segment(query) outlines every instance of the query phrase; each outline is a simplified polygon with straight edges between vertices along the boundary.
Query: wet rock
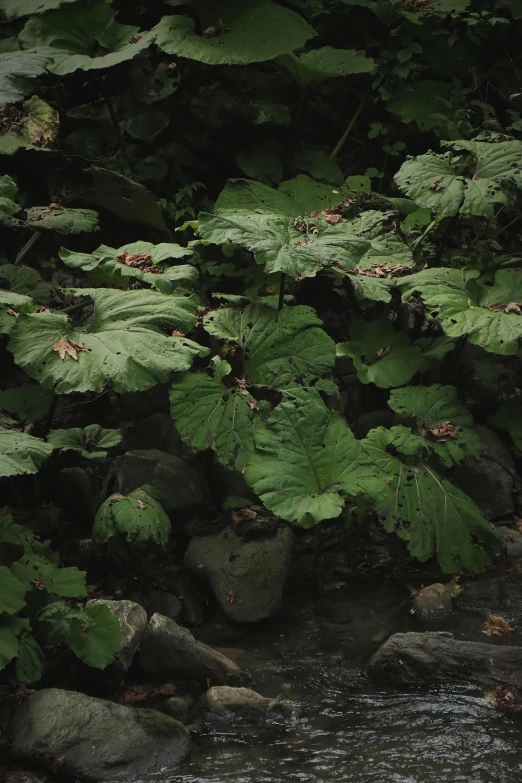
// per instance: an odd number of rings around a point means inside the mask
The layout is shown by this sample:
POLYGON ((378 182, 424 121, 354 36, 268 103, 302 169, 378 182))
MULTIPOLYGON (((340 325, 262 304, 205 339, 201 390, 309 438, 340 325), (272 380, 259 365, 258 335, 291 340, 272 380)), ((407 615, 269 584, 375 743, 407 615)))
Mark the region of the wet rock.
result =
POLYGON ((160 711, 170 716, 171 717, 184 723, 187 721, 194 706, 195 702, 194 698, 188 694, 184 695, 174 696, 168 699, 159 707, 160 711))
POLYGON ((461 592, 454 598, 454 605, 456 609, 466 611, 486 618, 492 613, 497 614, 502 613, 504 600, 506 592, 503 580, 493 580, 489 577, 485 579, 476 581, 463 585, 461 592))
POLYGON ((157 680, 165 680, 178 677, 187 677, 204 681, 208 678, 221 684, 243 684, 246 678, 237 665, 223 655, 210 647, 195 640, 191 632, 171 619, 155 613, 150 620, 140 650, 140 664, 145 673, 157 680))
POLYGON ((516 530, 503 526, 496 527, 497 532, 505 544, 507 557, 510 559, 515 559, 522 558, 522 533, 516 530))
POLYGON ((183 609, 183 605, 178 597, 169 593, 158 591, 153 594, 153 595, 147 604, 147 610, 149 617, 156 613, 172 619, 179 617, 183 609))
POLYGON ((245 540, 236 535, 234 531, 228 528, 214 535, 193 537, 185 555, 185 564, 188 569, 208 579, 221 609, 230 620, 237 622, 254 622, 273 616, 280 607, 283 590, 292 554, 293 534, 289 528, 280 527, 274 535, 245 540))
POLYGON ((235 716, 254 721, 264 720, 270 712, 282 715, 288 714, 290 709, 277 700, 266 698, 251 689, 245 688, 236 688, 225 686, 216 686, 209 689, 200 699, 197 707, 206 717, 215 718, 226 718, 235 716))
POLYGON ((482 441, 482 453, 480 461, 469 461, 457 466, 453 474, 452 479, 457 486, 470 496, 489 520, 501 519, 512 515, 515 509, 513 493, 519 487, 519 481, 510 452, 499 437, 490 429, 478 424, 475 428, 482 441))
POLYGON ((384 643, 370 660, 367 668, 371 677, 395 684, 426 684, 450 681, 475 683, 484 687, 497 686, 522 687, 522 648, 509 646, 498 646, 483 643, 455 640, 452 634, 443 632, 428 632, 424 633, 396 633, 384 643))
POLYGON ((104 679, 108 678, 112 682, 119 684, 128 670, 144 636, 147 625, 147 616, 145 610, 138 604, 129 600, 117 600, 97 599, 86 602, 88 607, 97 604, 105 604, 120 623, 120 650, 113 663, 108 666, 100 675, 104 679))
POLYGON ((156 413, 145 419, 135 420, 125 433, 125 451, 140 450, 158 450, 179 457, 183 455, 183 443, 171 416, 160 413, 156 413))
POLYGON ((100 781, 128 781, 160 770, 165 767, 174 768, 188 755, 191 739, 182 724, 167 716, 152 710, 139 710, 75 692, 56 689, 46 689, 35 693, 16 712, 11 725, 13 739, 12 752, 16 758, 52 769, 57 764, 62 775, 93 783, 100 781))
POLYGON ((416 618, 420 620, 430 620, 439 618, 451 612, 452 608, 452 602, 451 591, 448 586, 440 583, 436 583, 423 588, 416 596, 413 603, 414 614, 416 618))
POLYGON ((206 505, 208 498, 207 488, 200 477, 187 462, 180 458, 154 449, 130 451, 114 460, 106 481, 105 488, 107 496, 114 493, 126 495, 140 487, 161 503, 167 514, 172 514, 179 511, 194 509, 206 505))
POLYGON ((182 617, 184 622, 190 627, 196 627, 201 625, 205 619, 205 613, 202 601, 190 586, 185 581, 183 584, 183 606, 182 617))

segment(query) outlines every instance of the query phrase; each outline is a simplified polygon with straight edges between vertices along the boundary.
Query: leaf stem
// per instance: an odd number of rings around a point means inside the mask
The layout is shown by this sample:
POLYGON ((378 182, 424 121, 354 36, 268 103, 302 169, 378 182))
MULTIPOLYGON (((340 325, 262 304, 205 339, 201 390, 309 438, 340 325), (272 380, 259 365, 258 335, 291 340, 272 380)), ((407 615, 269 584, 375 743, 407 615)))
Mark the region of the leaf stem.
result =
POLYGON ((36 243, 41 236, 41 232, 35 231, 30 237, 20 250, 15 259, 14 265, 19 265, 25 257, 36 243))
POLYGON ((284 305, 285 290, 286 278, 286 274, 281 272, 280 287, 279 291, 278 308, 278 312, 280 312, 284 305))
POLYGON ((105 100, 116 136, 118 145, 122 156, 132 175, 133 173, 133 166, 128 153, 119 125, 113 103, 109 96, 105 96, 105 100))
POLYGON ((366 92, 361 99, 354 113, 343 134, 330 155, 330 159, 335 159, 341 150, 351 133, 363 108, 367 98, 366 92))

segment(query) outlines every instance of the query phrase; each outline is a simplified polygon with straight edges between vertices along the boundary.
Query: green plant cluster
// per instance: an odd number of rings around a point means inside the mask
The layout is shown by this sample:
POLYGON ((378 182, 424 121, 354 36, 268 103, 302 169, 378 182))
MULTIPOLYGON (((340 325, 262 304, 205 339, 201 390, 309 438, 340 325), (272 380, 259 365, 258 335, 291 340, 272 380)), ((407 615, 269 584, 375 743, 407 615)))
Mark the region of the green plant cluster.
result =
MULTIPOLYGON (((121 396, 168 385, 171 415, 190 453, 211 452, 216 463, 242 477, 245 497, 228 498, 225 508, 248 504, 252 492, 274 516, 306 528, 336 517, 348 522, 357 507, 404 540, 414 558, 437 558, 443 573, 482 571, 503 546, 477 505, 451 481, 456 464, 481 457, 475 419, 510 435, 515 457, 522 455, 519 354, 522 335, 522 259, 519 248, 522 165, 520 68, 521 0, 195 0, 145 3, 93 0, 0 0, 0 223, 4 237, 0 260, 0 476, 15 498, 1 518, 0 669, 15 658, 20 680, 37 680, 41 664, 39 645, 62 641, 91 666, 107 666, 117 650, 114 624, 100 606, 86 609, 64 600, 85 597, 84 574, 58 565, 55 554, 17 519, 17 481, 59 463, 65 451, 99 464, 123 441, 117 413, 121 396), (102 416, 67 427, 58 411, 84 403, 91 412, 100 396, 106 401, 102 416), (389 425, 358 432, 358 417, 375 409, 388 412, 389 425)), ((126 497, 112 494, 97 512, 93 536, 102 544, 119 535, 129 542, 166 543, 171 523, 157 500, 138 489, 126 497)))

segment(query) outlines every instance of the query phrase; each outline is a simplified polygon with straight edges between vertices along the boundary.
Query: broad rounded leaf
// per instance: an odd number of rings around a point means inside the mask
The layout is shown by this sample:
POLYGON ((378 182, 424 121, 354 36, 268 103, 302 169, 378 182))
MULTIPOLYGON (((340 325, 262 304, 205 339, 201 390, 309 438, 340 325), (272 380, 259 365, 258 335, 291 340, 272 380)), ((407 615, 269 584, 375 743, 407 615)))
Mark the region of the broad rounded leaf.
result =
POLYGON ((327 46, 298 56, 292 55, 285 55, 280 58, 281 64, 303 85, 317 84, 327 79, 354 74, 374 72, 377 63, 371 58, 367 57, 364 52, 351 49, 337 49, 327 46))
POLYGON ((43 565, 37 567, 37 570, 46 590, 50 593, 58 596, 74 598, 79 597, 84 597, 87 595, 86 582, 86 571, 81 571, 76 567, 58 567, 43 565))
POLYGON ((25 433, 0 427, 0 477, 36 473, 54 448, 40 439, 25 433))
POLYGON ((47 312, 20 315, 10 338, 9 347, 17 363, 32 377, 49 386, 54 384, 57 393, 64 394, 72 392, 101 391, 109 384, 118 392, 145 390, 160 382, 166 381, 173 371, 184 371, 190 368, 194 356, 207 354, 207 350, 183 337, 168 336, 159 329, 162 324, 185 333, 195 324, 195 304, 189 297, 167 296, 151 290, 121 291, 106 289, 79 289, 75 295, 91 297, 94 303, 94 311, 91 321, 80 329, 73 328, 64 314, 47 312))
POLYGON ((24 584, 11 573, 10 569, 2 565, 0 568, 0 613, 5 613, 11 615, 16 613, 22 609, 26 604, 25 600, 26 588, 24 584))
POLYGON ((92 667, 102 669, 106 668, 114 659, 120 649, 120 625, 118 620, 111 612, 108 607, 102 604, 96 604, 85 609, 82 617, 73 617, 70 621, 70 625, 67 643, 72 650, 83 662, 92 667))
POLYGON ((43 655, 40 647, 34 638, 30 633, 24 632, 20 636, 16 661, 16 674, 17 678, 20 682, 30 684, 40 680, 42 673, 42 663, 43 655))
POLYGON ((92 424, 83 428, 74 428, 51 430, 47 438, 48 442, 57 450, 72 450, 77 452, 87 459, 94 459, 103 457, 107 455, 107 450, 116 446, 122 441, 123 435, 120 429, 103 429, 99 424, 92 424))
POLYGON ((477 280, 479 273, 475 270, 466 271, 455 269, 428 269, 397 281, 406 301, 418 292, 434 318, 440 319, 445 332, 450 338, 466 335, 472 344, 481 346, 492 353, 510 355, 517 353, 522 337, 522 308, 519 304, 522 300, 522 271, 515 269, 500 270, 496 273, 494 285, 477 280))
POLYGON ((42 48, 53 58, 48 70, 60 75, 71 73, 78 69, 86 70, 107 68, 133 58, 141 51, 149 46, 153 40, 150 32, 140 33, 137 27, 117 23, 110 6, 104 3, 84 2, 50 11, 40 16, 34 17, 28 21, 19 36, 20 43, 25 49, 42 48))
POLYGON ((250 460, 245 473, 245 478, 268 509, 281 518, 298 523, 307 529, 322 520, 338 517, 344 505, 343 492, 358 492, 352 480, 352 474, 356 469, 361 447, 342 417, 336 412, 330 413, 320 400, 315 398, 298 403, 284 402, 278 405, 267 420, 266 427, 259 423, 255 430, 256 451, 250 460))
POLYGON ((31 51, 16 51, 0 53, 0 107, 21 101, 33 88, 35 79, 45 72, 49 58, 49 54, 31 51))
POLYGON ((0 154, 10 155, 21 149, 27 149, 48 151, 52 146, 58 133, 59 123, 59 116, 56 110, 37 96, 33 96, 23 103, 22 110, 13 109, 13 122, 11 127, 8 116, 8 123, 1 126, 0 135, 0 154))
POLYGON ((162 230, 166 229, 161 209, 152 193, 143 185, 116 172, 98 167, 92 165, 86 172, 91 175, 91 186, 82 192, 81 197, 83 201, 103 207, 124 220, 162 230))
POLYGON ((447 115, 449 121, 453 109, 450 104, 451 86, 449 82, 430 80, 418 80, 418 81, 402 83, 398 89, 395 96, 387 103, 388 110, 394 114, 399 115, 404 123, 416 123, 420 131, 426 131, 441 124, 441 114, 447 115), (439 118, 433 117, 438 114, 439 118))
POLYGON ((424 366, 424 359, 421 348, 411 345, 408 335, 403 331, 397 332, 389 322, 376 320, 371 322, 355 322, 351 328, 351 341, 337 345, 337 356, 349 356, 353 361, 360 381, 365 384, 374 383, 381 388, 388 388, 405 384, 424 366))
POLYGON ((60 234, 77 234, 87 232, 93 232, 98 230, 98 213, 90 209, 70 208, 66 208, 59 206, 33 207, 27 209, 27 227, 31 228, 38 231, 43 230, 54 231, 60 234))
POLYGON ((198 3, 204 35, 196 35, 193 21, 190 17, 176 15, 164 17, 152 31, 156 43, 164 52, 210 64, 244 64, 268 60, 301 47, 315 32, 302 17, 292 11, 269 0, 222 0, 224 2, 198 3))
POLYGON ((6 667, 8 663, 17 656, 19 648, 19 642, 15 634, 9 628, 0 623, 0 671, 6 667))
POLYGON ((488 142, 466 141, 444 142, 452 151, 439 155, 432 152, 407 160, 396 175, 395 180, 400 189, 420 206, 428 208, 445 216, 464 214, 491 217, 496 204, 506 204, 510 201, 507 191, 508 186, 522 188, 522 141, 488 142))
POLYGON ((159 502, 142 489, 137 489, 125 496, 116 494, 110 496, 99 509, 94 520, 93 531, 93 538, 100 543, 105 543, 114 536, 121 535, 130 543, 151 542, 158 544, 165 544, 168 539, 171 528, 170 520, 159 502))
POLYGON ((8 19, 10 20, 25 16, 40 14, 46 11, 55 9, 64 4, 70 2, 78 2, 78 0, 0 0, 0 8, 8 19))
POLYGON ((39 273, 31 267, 11 264, 4 264, 0 266, 0 279, 4 279, 8 281, 9 285, 9 291, 24 296, 29 296, 35 301, 39 303, 47 303, 54 289, 53 285, 43 280, 39 273))

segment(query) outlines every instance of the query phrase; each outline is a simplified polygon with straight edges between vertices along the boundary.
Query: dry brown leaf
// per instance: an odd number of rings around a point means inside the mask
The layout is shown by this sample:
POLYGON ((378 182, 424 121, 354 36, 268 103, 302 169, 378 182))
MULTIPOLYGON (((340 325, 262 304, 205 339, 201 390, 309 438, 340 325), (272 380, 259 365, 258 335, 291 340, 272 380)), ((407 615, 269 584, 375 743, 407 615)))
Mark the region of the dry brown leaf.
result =
POLYGON ((484 633, 489 636, 498 636, 512 631, 510 624, 503 617, 495 615, 490 615, 488 619, 484 625, 483 632, 484 633))
POLYGON ((234 603, 236 596, 236 594, 234 590, 230 590, 227 597, 227 602, 230 603, 234 603))
POLYGON ((62 360, 65 360, 66 355, 70 356, 73 360, 78 361, 78 352, 85 351, 85 347, 78 344, 67 338, 62 338, 52 346, 52 350, 57 352, 62 360))
POLYGON ((381 359, 385 357, 390 351, 392 347, 388 345, 383 348, 378 350, 376 354, 377 359, 381 359))
POLYGON ((145 509, 147 506, 143 500, 139 499, 137 501, 138 508, 143 509, 145 509))

